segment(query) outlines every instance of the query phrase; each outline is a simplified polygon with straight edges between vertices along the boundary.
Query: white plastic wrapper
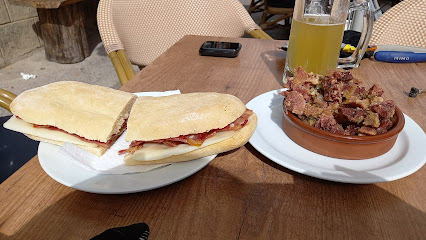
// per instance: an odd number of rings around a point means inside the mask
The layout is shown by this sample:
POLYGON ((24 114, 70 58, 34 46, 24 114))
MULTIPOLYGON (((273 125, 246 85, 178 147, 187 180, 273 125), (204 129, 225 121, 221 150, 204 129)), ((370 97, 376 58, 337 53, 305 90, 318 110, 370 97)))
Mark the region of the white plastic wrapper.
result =
POLYGON ((21 73, 22 79, 27 80, 34 78, 38 77, 37 76, 32 74, 29 74, 21 73))

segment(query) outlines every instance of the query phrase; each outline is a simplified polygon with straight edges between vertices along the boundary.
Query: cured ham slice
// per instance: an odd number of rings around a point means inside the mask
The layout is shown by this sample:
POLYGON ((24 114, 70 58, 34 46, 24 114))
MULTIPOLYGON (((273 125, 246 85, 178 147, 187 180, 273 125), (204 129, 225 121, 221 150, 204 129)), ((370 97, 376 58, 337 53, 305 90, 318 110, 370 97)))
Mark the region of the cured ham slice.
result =
POLYGON ((170 147, 175 147, 181 144, 186 144, 198 147, 202 145, 206 139, 211 138, 216 135, 216 133, 220 132, 229 131, 234 131, 238 130, 242 128, 247 124, 249 117, 253 114, 253 110, 246 109, 246 111, 238 118, 234 121, 223 128, 217 129, 213 129, 209 131, 201 133, 193 134, 183 135, 176 137, 166 139, 162 139, 150 141, 134 141, 130 144, 129 148, 119 151, 119 154, 131 153, 132 154, 138 150, 142 148, 145 143, 152 143, 163 144, 170 147))

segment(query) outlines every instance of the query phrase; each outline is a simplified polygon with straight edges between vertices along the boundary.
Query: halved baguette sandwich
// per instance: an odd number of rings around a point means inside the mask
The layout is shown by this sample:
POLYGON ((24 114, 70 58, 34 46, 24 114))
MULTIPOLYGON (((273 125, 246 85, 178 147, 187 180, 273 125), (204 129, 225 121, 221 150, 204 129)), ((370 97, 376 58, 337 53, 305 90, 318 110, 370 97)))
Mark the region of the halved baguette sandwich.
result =
POLYGON ((13 101, 10 106, 11 111, 14 115, 4 125, 5 128, 23 133, 32 139, 45 142, 61 145, 68 142, 95 154, 100 157, 116 140, 126 128, 128 117, 132 106, 137 97, 136 95, 129 93, 105 87, 72 81, 62 81, 53 83, 26 91, 16 97, 13 101))
POLYGON ((228 151, 244 145, 252 135, 257 125, 257 115, 252 111, 247 109, 240 99, 232 95, 216 93, 190 93, 161 97, 139 97, 134 104, 130 114, 125 140, 131 142, 130 147, 122 150, 119 154, 125 154, 124 161, 126 165, 134 165, 178 162, 191 160, 228 151))

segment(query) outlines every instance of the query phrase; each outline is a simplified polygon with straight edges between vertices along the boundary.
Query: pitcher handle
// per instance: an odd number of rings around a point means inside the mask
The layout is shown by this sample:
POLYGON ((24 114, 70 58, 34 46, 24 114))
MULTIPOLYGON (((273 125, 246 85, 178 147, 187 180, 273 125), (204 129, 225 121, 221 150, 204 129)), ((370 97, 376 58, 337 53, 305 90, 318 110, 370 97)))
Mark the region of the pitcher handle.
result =
POLYGON ((371 36, 373 27, 373 14, 372 7, 370 1, 365 1, 360 3, 352 3, 350 7, 348 15, 352 12, 357 10, 361 10, 363 14, 363 24, 361 36, 357 46, 355 50, 350 57, 343 58, 338 58, 338 68, 353 68, 358 67, 361 61, 370 41, 371 36))

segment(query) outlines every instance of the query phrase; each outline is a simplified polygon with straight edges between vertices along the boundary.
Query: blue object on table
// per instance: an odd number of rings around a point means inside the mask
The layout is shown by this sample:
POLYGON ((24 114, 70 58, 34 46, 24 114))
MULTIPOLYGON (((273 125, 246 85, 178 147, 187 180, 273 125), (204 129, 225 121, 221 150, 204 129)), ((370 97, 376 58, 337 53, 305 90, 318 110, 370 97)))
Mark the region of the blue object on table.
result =
POLYGON ((422 62, 426 62, 426 53, 422 52, 397 51, 376 51, 374 55, 374 58, 379 61, 394 63, 409 63, 422 62))

